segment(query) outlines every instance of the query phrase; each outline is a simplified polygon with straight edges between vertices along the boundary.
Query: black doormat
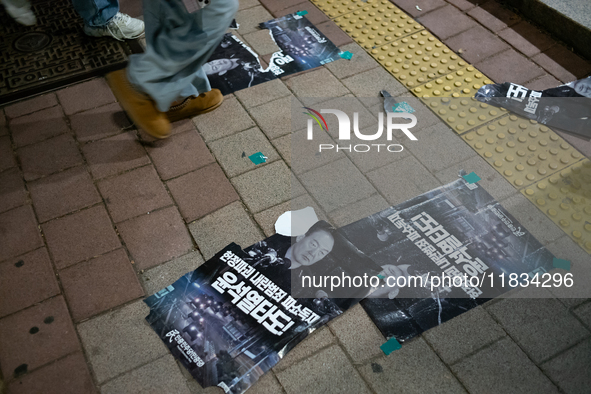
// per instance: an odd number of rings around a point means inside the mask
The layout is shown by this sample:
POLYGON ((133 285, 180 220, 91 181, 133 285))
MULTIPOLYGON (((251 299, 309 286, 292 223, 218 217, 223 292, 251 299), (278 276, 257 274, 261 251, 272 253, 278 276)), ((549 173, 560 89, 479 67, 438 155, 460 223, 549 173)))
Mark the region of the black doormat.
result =
POLYGON ((18 24, 0 6, 0 105, 48 91, 121 68, 126 65, 129 54, 142 52, 142 48, 138 40, 129 40, 122 42, 106 37, 99 38, 89 37, 84 34, 82 20, 76 13, 70 0, 33 0, 33 11, 37 18, 37 25, 29 27, 18 24))

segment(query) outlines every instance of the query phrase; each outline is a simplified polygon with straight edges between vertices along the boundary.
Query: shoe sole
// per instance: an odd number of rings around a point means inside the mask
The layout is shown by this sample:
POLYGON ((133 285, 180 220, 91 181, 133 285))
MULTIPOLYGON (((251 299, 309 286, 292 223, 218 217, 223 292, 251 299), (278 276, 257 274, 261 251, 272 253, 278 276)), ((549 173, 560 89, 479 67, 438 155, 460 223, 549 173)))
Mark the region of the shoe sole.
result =
POLYGON ((174 122, 204 114, 212 111, 220 107, 224 100, 222 96, 222 100, 218 103, 201 111, 194 113, 189 114, 182 116, 173 116, 167 115, 168 118, 171 123, 174 122))

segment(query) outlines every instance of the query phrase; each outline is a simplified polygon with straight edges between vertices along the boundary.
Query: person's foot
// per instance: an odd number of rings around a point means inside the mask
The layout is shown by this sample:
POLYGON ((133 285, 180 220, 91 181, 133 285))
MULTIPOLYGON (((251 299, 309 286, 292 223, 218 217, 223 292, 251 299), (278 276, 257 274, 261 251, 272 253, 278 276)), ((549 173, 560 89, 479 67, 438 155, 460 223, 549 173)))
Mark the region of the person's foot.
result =
POLYGON ((212 89, 211 91, 203 93, 196 97, 192 96, 187 98, 180 104, 172 106, 166 114, 170 122, 174 122, 180 120, 193 117, 205 113, 212 111, 219 107, 223 101, 223 96, 219 89, 212 89))
POLYGON ((84 25, 84 31, 86 35, 97 37, 109 36, 121 41, 128 39, 135 39, 143 36, 145 28, 144 23, 142 20, 130 17, 129 15, 118 12, 105 26, 94 26, 84 25))
POLYGON ((127 77, 125 68, 111 73, 107 74, 106 79, 119 103, 123 108, 137 127, 142 129, 151 136, 158 139, 167 138, 171 132, 171 128, 170 123, 165 113, 158 111, 152 99, 144 93, 139 92, 132 86, 127 77))
POLYGON ((36 24, 36 15, 32 12, 30 3, 22 7, 18 7, 7 2, 1 2, 4 6, 7 13, 17 22, 23 25, 28 26, 32 26, 36 24))

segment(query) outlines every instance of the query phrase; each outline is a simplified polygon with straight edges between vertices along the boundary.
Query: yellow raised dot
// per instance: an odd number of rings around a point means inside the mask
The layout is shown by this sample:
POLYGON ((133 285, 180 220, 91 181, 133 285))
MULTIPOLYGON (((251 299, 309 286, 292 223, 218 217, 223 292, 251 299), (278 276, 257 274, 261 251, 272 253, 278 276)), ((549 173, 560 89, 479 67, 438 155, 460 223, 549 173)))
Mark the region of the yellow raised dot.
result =
POLYGON ((579 239, 582 237, 582 233, 576 230, 575 229, 572 233, 573 237, 579 239))
POLYGON ((487 158, 490 158, 494 155, 490 152, 485 152, 484 156, 487 158))
POLYGON ((584 229, 586 230, 584 231, 591 232, 591 224, 585 224, 584 229))
POLYGON ((584 245, 586 249, 591 250, 591 241, 586 241, 584 245))
POLYGON ((563 227, 568 227, 570 225, 569 221, 565 220, 566 219, 561 219, 559 222, 559 224, 563 227))
POLYGON ((507 141, 507 146, 510 148, 514 148, 516 146, 515 142, 511 141, 509 141, 508 143, 507 141))
POLYGON ((525 192, 527 195, 531 195, 530 196, 535 194, 535 191, 531 189, 530 190, 529 188, 525 190, 525 192))
POLYGON ((551 208, 547 211, 550 216, 556 216, 557 214, 557 212, 553 209, 551 208))
POLYGON ((465 136, 465 138, 466 140, 471 141, 475 138, 474 137, 473 133, 471 133, 465 136))
POLYGON ((537 204, 542 206, 546 204, 545 200, 540 198, 541 199, 537 199, 536 202, 537 204))
POLYGON ((538 172, 540 175, 544 175, 548 172, 545 169, 541 168, 539 170, 538 168, 538 172))
POLYGON ((527 173, 526 178, 531 181, 535 179, 535 176, 532 174, 528 174, 527 173))
POLYGON ((541 190, 545 190, 547 186, 544 182, 542 182, 538 184, 537 187, 541 190))
POLYGON ((560 206, 561 209, 566 210, 570 209, 570 206, 569 205, 565 203, 561 203, 560 206))
POLYGON ((556 200, 558 197, 558 195, 554 193, 549 193, 548 196, 551 200, 556 200))
POLYGON ((573 220, 577 221, 581 221, 582 219, 582 215, 578 213, 573 213, 572 218, 573 220))
POLYGON ((497 167, 501 167, 503 165, 502 161, 498 160, 497 159, 494 163, 495 166, 497 167))
POLYGON ((519 164, 515 167, 517 169, 515 170, 522 171, 526 168, 523 165, 519 164))
POLYGON ((513 162, 514 161, 514 157, 511 155, 507 155, 505 158, 505 160, 509 162, 513 162))
POLYGON ((503 133, 498 133, 497 136, 497 138, 502 139, 503 139, 507 136, 503 133))
POLYGON ((522 186, 523 185, 523 181, 520 179, 516 179, 514 182, 514 184, 518 186, 522 186))
POLYGON ((503 147, 499 146, 495 148, 496 152, 501 153, 504 151, 503 147))
POLYGON ((484 146, 480 143, 477 143, 474 145, 476 149, 482 149, 483 147, 484 146))

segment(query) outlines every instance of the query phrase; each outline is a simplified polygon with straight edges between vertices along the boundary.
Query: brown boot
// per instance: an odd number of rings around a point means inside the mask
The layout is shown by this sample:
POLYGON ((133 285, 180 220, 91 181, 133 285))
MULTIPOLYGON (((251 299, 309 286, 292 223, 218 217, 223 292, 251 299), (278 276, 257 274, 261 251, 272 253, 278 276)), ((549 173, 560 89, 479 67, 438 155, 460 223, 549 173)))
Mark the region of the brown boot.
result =
POLYGON ((135 90, 127 78, 125 68, 108 74, 106 77, 108 83, 120 104, 129 116, 136 126, 142 129, 154 138, 162 139, 168 137, 171 132, 171 125, 167 118, 165 113, 158 111, 152 99, 147 95, 135 90))
POLYGON ((174 122, 180 120, 193 117, 205 113, 212 111, 220 106, 223 101, 223 96, 219 89, 212 89, 211 91, 201 94, 197 97, 192 96, 187 98, 180 104, 172 106, 166 114, 170 122, 174 122))

